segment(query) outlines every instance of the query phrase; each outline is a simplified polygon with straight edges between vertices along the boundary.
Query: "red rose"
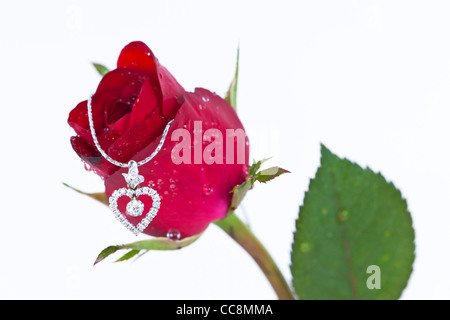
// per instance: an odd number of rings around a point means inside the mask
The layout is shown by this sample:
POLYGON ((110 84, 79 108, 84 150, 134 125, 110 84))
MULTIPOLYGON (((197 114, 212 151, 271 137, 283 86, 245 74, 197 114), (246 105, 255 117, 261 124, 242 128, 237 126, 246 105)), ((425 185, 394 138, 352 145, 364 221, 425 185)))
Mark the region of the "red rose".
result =
MULTIPOLYGON (((156 217, 143 232, 155 236, 164 236, 171 234, 181 238, 201 233, 212 221, 224 218, 230 205, 233 187, 243 182, 248 174, 248 141, 245 137, 245 156, 244 163, 237 161, 237 151, 232 162, 226 160, 226 147, 223 146, 223 164, 214 163, 209 165, 204 160, 199 164, 176 163, 172 158, 172 150, 179 143, 178 139, 170 140, 175 129, 186 129, 194 138, 194 125, 201 122, 202 132, 216 128, 223 135, 223 143, 226 143, 227 129, 244 129, 234 110, 224 99, 205 89, 197 89, 192 93, 185 92, 174 78, 158 61, 150 49, 143 42, 132 42, 123 49, 119 57, 116 69, 106 74, 101 81, 92 99, 93 120, 99 142, 108 155, 119 162, 126 163, 130 160, 139 161, 149 156, 156 149, 166 124, 174 118, 162 149, 150 162, 139 167, 139 172, 146 179, 143 184, 153 188, 161 195, 161 207, 156 217)), ((109 197, 113 191, 126 186, 122 173, 126 173, 127 169, 115 166, 102 157, 94 145, 89 128, 87 112, 87 101, 83 101, 72 110, 69 116, 69 124, 78 134, 71 138, 73 148, 92 170, 105 180, 105 194, 109 197)), ((217 142, 215 137, 203 142, 192 139, 189 150, 194 150, 200 142, 203 151, 212 142, 217 142)), ((147 197, 140 197, 146 209, 151 208, 151 200, 147 197)), ((143 217, 126 217, 135 226, 143 217)), ((124 204, 119 203, 120 212, 125 212, 124 204)))

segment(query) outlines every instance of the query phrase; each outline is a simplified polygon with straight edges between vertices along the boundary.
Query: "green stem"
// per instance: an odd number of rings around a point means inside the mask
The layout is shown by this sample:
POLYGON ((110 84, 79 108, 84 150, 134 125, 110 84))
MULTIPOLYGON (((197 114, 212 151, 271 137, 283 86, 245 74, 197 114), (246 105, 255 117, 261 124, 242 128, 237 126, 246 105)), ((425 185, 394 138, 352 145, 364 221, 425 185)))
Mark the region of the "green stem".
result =
POLYGON ((276 264, 266 249, 247 226, 233 213, 224 219, 215 222, 215 224, 223 230, 232 238, 244 249, 246 250, 258 265, 272 286, 277 295, 280 300, 293 300, 295 299, 290 288, 276 264))

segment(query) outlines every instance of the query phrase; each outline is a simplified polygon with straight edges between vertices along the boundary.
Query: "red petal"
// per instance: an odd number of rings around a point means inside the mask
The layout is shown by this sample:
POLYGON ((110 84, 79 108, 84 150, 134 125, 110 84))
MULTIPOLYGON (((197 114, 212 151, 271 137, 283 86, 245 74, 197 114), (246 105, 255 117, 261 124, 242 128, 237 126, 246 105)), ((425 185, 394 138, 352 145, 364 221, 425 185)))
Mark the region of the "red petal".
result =
POLYGON ((183 88, 168 71, 168 70, 161 65, 158 60, 148 46, 142 42, 136 41, 129 44, 122 50, 117 63, 118 68, 124 67, 147 73, 150 78, 157 84, 159 85, 163 99, 162 106, 163 116, 169 119, 173 119, 180 106, 179 99, 185 92, 183 88))
POLYGON ((183 102, 183 96, 185 92, 183 88, 167 70, 167 69, 159 65, 158 70, 158 77, 163 98, 163 115, 168 119, 173 119, 176 113, 180 107, 183 102))
POLYGON ((161 116, 157 108, 155 109, 155 113, 140 122, 128 128, 131 128, 127 131, 109 147, 108 154, 115 160, 126 163, 132 159, 138 161, 143 160, 146 156, 142 158, 136 157, 136 154, 159 137, 164 129, 166 122, 161 116))
POLYGON ((89 129, 89 125, 87 113, 87 100, 81 102, 70 112, 68 120, 68 124, 77 132, 77 134, 80 129, 89 129))
POLYGON ((150 79, 149 76, 142 72, 136 70, 124 68, 118 68, 109 72, 102 78, 96 91, 96 94, 105 91, 103 90, 108 90, 112 91, 115 90, 119 90, 117 94, 116 98, 119 98, 123 88, 133 82, 139 82, 143 83, 145 81, 150 79))
POLYGON ((85 158, 101 157, 101 155, 95 148, 88 144, 85 140, 78 136, 75 136, 71 137, 71 143, 74 150, 80 157, 85 158))
POLYGON ((159 109, 160 100, 155 93, 153 88, 151 84, 147 81, 142 84, 141 90, 138 97, 135 102, 133 108, 131 112, 130 125, 132 127, 150 117, 155 113, 155 109, 159 109))
POLYGON ((138 41, 134 41, 136 42, 132 42, 123 48, 117 62, 117 68, 126 68, 138 70, 146 73, 154 79, 156 79, 156 67, 155 58, 153 53, 145 43, 138 41))

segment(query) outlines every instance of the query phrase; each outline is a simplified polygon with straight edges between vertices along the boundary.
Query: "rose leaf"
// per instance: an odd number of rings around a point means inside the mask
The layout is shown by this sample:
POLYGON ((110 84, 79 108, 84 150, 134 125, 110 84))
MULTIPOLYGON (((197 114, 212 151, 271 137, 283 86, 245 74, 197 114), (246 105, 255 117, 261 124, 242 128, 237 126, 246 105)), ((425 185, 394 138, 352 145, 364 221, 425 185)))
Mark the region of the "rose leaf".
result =
POLYGON ((99 74, 103 77, 104 75, 110 71, 108 68, 101 64, 97 63, 92 63, 95 68, 99 74))
POLYGON ((233 79, 226 94, 225 99, 236 111, 237 107, 237 89, 238 85, 239 65, 239 49, 238 47, 237 54, 236 65, 234 78, 233 79))
POLYGON ((87 196, 92 198, 93 199, 98 201, 107 206, 109 206, 109 202, 107 197, 105 193, 104 192, 94 193, 88 193, 75 188, 63 182, 63 185, 79 193, 87 196))
POLYGON ((127 244, 110 246, 101 251, 94 263, 94 265, 98 263, 119 250, 123 250, 132 249, 130 251, 119 259, 116 261, 122 261, 127 260, 137 255, 140 251, 161 250, 177 250, 185 247, 191 244, 197 240, 202 234, 200 234, 193 236, 181 239, 182 240, 172 240, 164 237, 154 238, 146 240, 143 240, 127 244))
POLYGON ((291 254, 291 271, 293 278, 293 286, 300 299, 395 299, 399 298, 410 277, 415 254, 414 233, 411 216, 407 208, 407 204, 400 192, 392 183, 387 182, 381 174, 375 173, 368 168, 364 169, 346 159, 342 159, 330 152, 326 147, 321 147, 321 164, 305 195, 304 202, 299 211, 291 254))

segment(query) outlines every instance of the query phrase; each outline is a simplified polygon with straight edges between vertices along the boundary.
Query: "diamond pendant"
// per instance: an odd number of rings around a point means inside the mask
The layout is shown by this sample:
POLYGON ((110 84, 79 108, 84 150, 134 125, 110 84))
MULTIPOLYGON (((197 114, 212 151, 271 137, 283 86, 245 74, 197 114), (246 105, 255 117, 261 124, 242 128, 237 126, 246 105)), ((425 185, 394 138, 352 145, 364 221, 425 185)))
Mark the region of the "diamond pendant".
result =
POLYGON ((125 227, 136 235, 144 231, 147 226, 149 225, 156 215, 160 207, 161 200, 159 194, 154 189, 147 187, 138 187, 140 183, 144 182, 144 177, 139 174, 137 164, 135 161, 130 161, 128 165, 129 169, 128 174, 123 174, 124 177, 128 185, 128 188, 121 188, 114 191, 109 199, 110 208, 115 216, 125 227), (138 217, 142 215, 144 211, 144 203, 137 198, 140 196, 150 196, 153 202, 150 210, 136 226, 129 222, 125 215, 133 217, 138 217), (121 212, 118 208, 118 201, 121 196, 126 196, 131 199, 126 206, 126 215, 121 212))

